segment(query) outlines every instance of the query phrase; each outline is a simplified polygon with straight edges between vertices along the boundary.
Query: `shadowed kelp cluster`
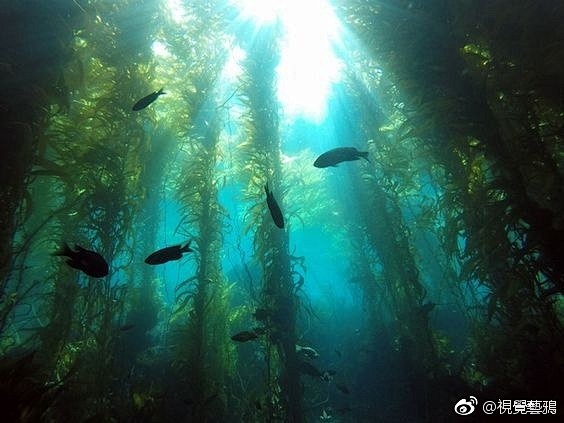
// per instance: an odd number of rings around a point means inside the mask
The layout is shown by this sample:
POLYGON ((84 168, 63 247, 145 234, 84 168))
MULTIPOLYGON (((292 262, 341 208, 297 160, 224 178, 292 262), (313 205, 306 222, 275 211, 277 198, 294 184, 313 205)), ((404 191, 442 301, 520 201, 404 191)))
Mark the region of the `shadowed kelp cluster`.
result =
MULTIPOLYGON (((292 89, 283 73, 292 56, 294 76, 322 71, 298 66, 316 53, 308 37, 324 24, 324 2, 311 11, 308 5, 278 5, 273 13, 235 2, 59 0, 48 4, 38 0, 23 2, 1 1, 0 104, 3 137, 0 145, 0 396, 2 421, 92 421, 297 422, 452 421, 461 399, 478 398, 474 418, 480 420, 484 401, 516 400, 563 401, 557 386, 564 376, 563 313, 564 271, 560 252, 564 239, 562 166, 564 67, 564 6, 557 1, 445 1, 335 1, 330 10, 341 24, 330 40, 339 68, 332 79, 322 119, 295 111, 284 100, 292 89), (291 51, 293 33, 306 27, 299 52, 291 51)), ((318 94, 316 76, 295 92, 301 100, 318 94)))

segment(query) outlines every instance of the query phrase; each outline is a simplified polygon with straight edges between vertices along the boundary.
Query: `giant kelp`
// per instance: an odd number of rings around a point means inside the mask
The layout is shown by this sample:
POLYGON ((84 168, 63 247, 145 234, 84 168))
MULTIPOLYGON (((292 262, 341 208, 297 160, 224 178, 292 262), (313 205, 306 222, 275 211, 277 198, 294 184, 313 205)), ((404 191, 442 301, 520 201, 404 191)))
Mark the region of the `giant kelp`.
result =
POLYGON ((496 347, 480 359, 489 376, 495 378, 495 389, 522 393, 524 380, 537 381, 529 393, 542 389, 541 380, 550 380, 550 372, 541 369, 533 376, 531 365, 547 360, 562 369, 548 354, 542 360, 538 356, 548 352, 547 345, 557 345, 561 328, 543 291, 560 286, 562 278, 554 252, 562 231, 558 228, 558 217, 561 213, 561 202, 549 200, 558 197, 560 173, 553 154, 559 137, 553 131, 544 132, 543 118, 553 112, 552 94, 546 94, 547 83, 557 92, 562 79, 551 63, 559 58, 552 49, 554 40, 562 39, 557 24, 539 26, 541 21, 550 22, 562 13, 561 6, 522 1, 508 11, 504 2, 491 2, 487 4, 438 2, 350 3, 348 7, 351 26, 382 65, 402 95, 404 122, 399 129, 399 139, 410 138, 417 141, 423 155, 436 166, 434 171, 444 190, 440 205, 446 222, 441 237, 450 257, 458 257, 462 264, 460 277, 469 282, 478 280, 489 288, 492 293, 483 302, 485 319, 495 319, 503 328, 481 326, 475 341, 477 345, 489 343, 488 331, 497 334, 496 347), (527 35, 533 32, 547 41, 543 47, 527 35), (535 327, 534 331, 522 336, 523 327, 535 327), (496 370, 487 363, 493 363, 506 362, 496 370), (538 345, 537 353, 531 355, 530 344, 538 345), (507 355, 510 344, 519 352, 507 355), (466 239, 461 249, 460 238, 466 239), (517 39, 521 47, 515 48, 517 39))
MULTIPOLYGON (((282 420, 296 422, 302 421, 301 400, 299 393, 299 378, 297 357, 295 352, 297 300, 294 289, 288 243, 288 233, 275 226, 267 210, 264 191, 265 185, 278 194, 283 192, 277 105, 274 96, 274 73, 278 58, 278 48, 276 40, 277 26, 261 29, 248 49, 248 55, 245 61, 242 85, 242 99, 248 110, 243 118, 247 140, 239 146, 239 154, 244 158, 244 174, 248 175, 247 199, 255 203, 248 218, 254 233, 254 252, 262 268, 263 285, 260 306, 276 311, 277 317, 267 329, 265 352, 266 366, 266 421, 282 420)), ((278 195, 278 201, 284 206, 283 198, 278 195)))
POLYGON ((5 415, 19 419, 159 421, 186 418, 195 421, 301 421, 319 412, 322 419, 447 420, 455 402, 469 393, 510 398, 552 396, 551 383, 562 377, 562 264, 558 253, 562 240, 562 4, 519 0, 509 8, 501 1, 346 1, 336 9, 350 31, 342 40, 345 77, 332 93, 329 118, 318 132, 302 122, 286 122, 276 95, 277 68, 283 45, 280 21, 255 23, 235 18, 236 8, 224 1, 200 2, 123 1, 118 3, 95 1, 2 3, 2 33, 14 42, 0 51, 4 141, 1 146, 0 349, 1 388, 10 404, 5 415), (93 248, 110 261, 110 276, 95 281, 50 255, 63 241, 93 248), (312 166, 314 149, 292 147, 318 141, 305 136, 328 137, 318 143, 352 144, 369 152, 369 160, 320 171, 312 166), (169 270, 142 264, 164 232, 165 239, 182 236, 195 250, 181 260, 176 286, 169 270), (315 346, 323 380, 296 355, 296 343, 315 346), (275 226, 265 201, 265 184, 273 191, 285 218, 285 230, 275 226), (323 239, 339 264, 310 261, 310 255, 323 239), (163 87, 166 94, 141 112, 130 110, 136 100, 163 87), (228 340, 232 330, 255 331, 256 339, 241 345, 228 340), (351 303, 335 301, 338 292, 356 295, 351 303), (169 216, 173 208, 181 214, 171 234, 169 216), (242 55, 240 76, 233 76, 233 61, 242 55), (234 194, 235 203, 222 203, 225 193, 234 194), (315 377, 300 377, 300 367, 315 377))
MULTIPOLYGON (((37 184, 50 179, 51 187, 42 189, 58 196, 42 205, 55 208, 45 219, 29 219, 31 231, 21 228, 26 240, 21 246, 23 256, 36 245, 47 245, 53 252, 62 241, 74 242, 100 251, 111 264, 112 273, 119 270, 119 262, 127 262, 133 253, 128 250, 128 233, 132 227, 135 206, 142 195, 139 176, 143 169, 138 157, 146 144, 139 124, 128 112, 131 100, 123 97, 114 87, 119 86, 132 87, 132 68, 128 63, 114 62, 92 46, 100 47, 104 37, 120 32, 123 22, 108 23, 116 16, 110 12, 104 14, 108 22, 95 15, 85 15, 83 28, 76 32, 69 48, 84 78, 76 78, 73 91, 66 94, 73 100, 67 109, 53 109, 41 138, 35 168, 30 172, 37 184)), ((56 407, 48 412, 54 418, 84 418, 99 413, 105 403, 113 380, 115 349, 117 339, 116 322, 122 316, 126 291, 111 275, 101 281, 85 280, 62 264, 50 268, 50 274, 46 280, 53 289, 53 295, 43 302, 33 299, 35 306, 40 306, 46 322, 39 332, 43 347, 40 355, 48 373, 57 381, 64 379, 67 388, 58 400, 62 402, 72 401, 83 406, 75 409, 56 407), (65 378, 72 371, 72 377, 65 378)))
MULTIPOLYGON (((217 8, 210 4, 195 4, 185 9, 189 15, 203 17, 198 25, 182 25, 184 33, 173 31, 165 34, 169 53, 175 57, 183 57, 191 59, 182 62, 170 61, 171 68, 185 66, 180 72, 183 78, 170 74, 168 90, 181 94, 171 106, 175 116, 182 117, 166 123, 175 131, 177 152, 166 176, 170 180, 174 180, 174 190, 182 216, 175 230, 184 235, 195 252, 191 255, 195 263, 195 274, 185 274, 175 287, 175 303, 170 324, 170 336, 175 345, 175 358, 171 365, 176 377, 168 381, 175 389, 174 400, 189 405, 189 414, 194 421, 204 421, 214 418, 222 418, 226 409, 226 382, 228 367, 227 355, 228 341, 226 322, 227 318, 226 302, 228 290, 220 268, 223 210, 218 201, 219 178, 216 174, 217 165, 220 159, 219 144, 221 121, 216 113, 218 99, 214 87, 226 59, 224 51, 212 49, 212 45, 225 42, 225 35, 218 29, 224 26, 224 14, 216 12, 217 8)), ((168 74, 170 67, 162 72, 168 74)))
POLYGON ((35 161, 42 133, 45 129, 50 115, 49 110, 66 109, 68 105, 68 95, 62 75, 71 55, 72 28, 81 20, 76 11, 66 5, 47 7, 39 1, 22 4, 4 2, 1 12, 3 40, 7 40, 0 52, 1 87, 4 94, 1 101, 3 142, 0 147, 1 166, 0 181, 2 188, 0 192, 1 215, 0 244, 0 291, 11 300, 3 301, 0 316, 0 331, 4 331, 7 317, 32 289, 21 282, 21 278, 9 274, 15 267, 13 239, 16 229, 25 222, 33 211, 34 205, 26 186, 29 181, 31 168, 35 161), (47 25, 46 22, 61 22, 66 19, 67 25, 47 25), (40 40, 30 28, 40 31, 45 36, 40 40), (40 68, 34 65, 40 59, 44 65, 40 68))

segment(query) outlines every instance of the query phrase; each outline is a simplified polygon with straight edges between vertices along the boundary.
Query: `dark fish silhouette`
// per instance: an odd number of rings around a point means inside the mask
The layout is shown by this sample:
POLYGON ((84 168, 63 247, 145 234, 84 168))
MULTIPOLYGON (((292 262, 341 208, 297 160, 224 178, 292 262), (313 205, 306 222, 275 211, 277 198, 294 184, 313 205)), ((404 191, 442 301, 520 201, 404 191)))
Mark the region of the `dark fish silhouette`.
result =
POLYGON ((120 327, 119 328, 120 331, 128 331, 134 328, 136 326, 133 324, 126 324, 120 327))
POLYGON ((282 213, 278 204, 272 193, 269 189, 267 183, 265 186, 265 190, 267 197, 267 204, 272 218, 277 227, 284 228, 284 219, 282 213))
POLYGON ((163 88, 162 88, 158 91, 156 91, 142 98, 136 102, 133 106, 132 110, 134 111, 138 111, 144 109, 157 99, 160 95, 164 95, 163 88))
POLYGON ((101 255, 93 251, 87 250, 75 244, 75 252, 70 248, 67 243, 64 243, 61 249, 52 254, 58 256, 66 256, 70 258, 65 261, 71 267, 82 271, 88 275, 93 277, 100 278, 109 274, 109 265, 101 255))
POLYGON ((420 306, 418 311, 422 314, 425 315, 430 313, 434 308, 437 304, 433 302, 426 302, 420 306))
POLYGON ((349 394, 350 392, 350 391, 347 386, 343 383, 336 383, 335 385, 338 390, 345 394, 349 394))
POLYGON ((190 241, 183 247, 180 245, 166 247, 155 252, 151 254, 145 259, 145 263, 152 265, 156 265, 165 263, 169 261, 176 260, 182 258, 183 253, 194 251, 189 248, 190 241))
POLYGON ((299 369, 300 373, 309 375, 310 376, 314 378, 317 378, 322 379, 324 373, 308 362, 304 361, 300 361, 299 364, 299 369))
POLYGON ((339 147, 328 151, 320 155, 315 161, 313 165, 318 168, 323 168, 333 166, 335 166, 339 163, 346 161, 353 161, 358 160, 362 157, 368 161, 368 152, 362 152, 353 147, 339 147))
POLYGON ((231 336, 232 341, 242 342, 246 342, 258 338, 258 334, 254 331, 243 331, 231 336))

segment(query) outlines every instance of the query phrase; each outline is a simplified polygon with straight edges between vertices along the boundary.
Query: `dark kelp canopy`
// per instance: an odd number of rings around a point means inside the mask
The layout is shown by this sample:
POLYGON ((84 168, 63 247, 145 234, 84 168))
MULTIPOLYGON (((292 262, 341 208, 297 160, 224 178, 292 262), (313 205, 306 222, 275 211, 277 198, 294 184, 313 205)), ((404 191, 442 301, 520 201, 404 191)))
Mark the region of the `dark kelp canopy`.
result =
MULTIPOLYGON (((564 132, 564 3, 555 0, 489 1, 397 0, 281 3, 272 10, 252 8, 253 2, 132 0, 109 2, 100 0, 0 2, 0 121, 0 388, 4 417, 11 421, 208 421, 221 422, 386 421, 451 421, 460 399, 477 398, 476 416, 484 400, 563 400, 556 388, 564 376, 563 300, 564 284, 563 144, 564 132), (291 90, 282 72, 288 68, 289 33, 299 27, 315 37, 329 13, 341 27, 325 39, 340 66, 328 83, 325 115, 308 116, 285 102, 291 90), (97 253, 109 267, 89 276, 78 254, 72 268, 53 254, 65 242, 97 253), (321 152, 352 146, 369 159, 323 169, 312 165, 321 152), (191 239, 189 259, 159 261, 159 267, 144 264, 145 257, 162 246, 184 245, 191 239), (275 204, 265 199, 265 186, 276 195, 275 204)), ((293 74, 316 75, 297 91, 302 101, 312 96, 326 66, 305 34, 298 43, 310 68, 293 74)))

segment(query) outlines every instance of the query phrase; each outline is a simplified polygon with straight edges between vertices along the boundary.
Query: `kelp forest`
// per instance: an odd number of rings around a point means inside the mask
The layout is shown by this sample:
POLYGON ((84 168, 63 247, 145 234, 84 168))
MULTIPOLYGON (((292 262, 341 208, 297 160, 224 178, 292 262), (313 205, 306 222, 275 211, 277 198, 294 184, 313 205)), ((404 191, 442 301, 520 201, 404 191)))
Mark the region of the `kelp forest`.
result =
POLYGON ((502 414, 561 414, 564 361, 564 3, 556 0, 303 0, 205 0, 0 0, 0 121, 0 421, 11 422, 450 422, 462 416, 468 421, 488 421, 502 414))

